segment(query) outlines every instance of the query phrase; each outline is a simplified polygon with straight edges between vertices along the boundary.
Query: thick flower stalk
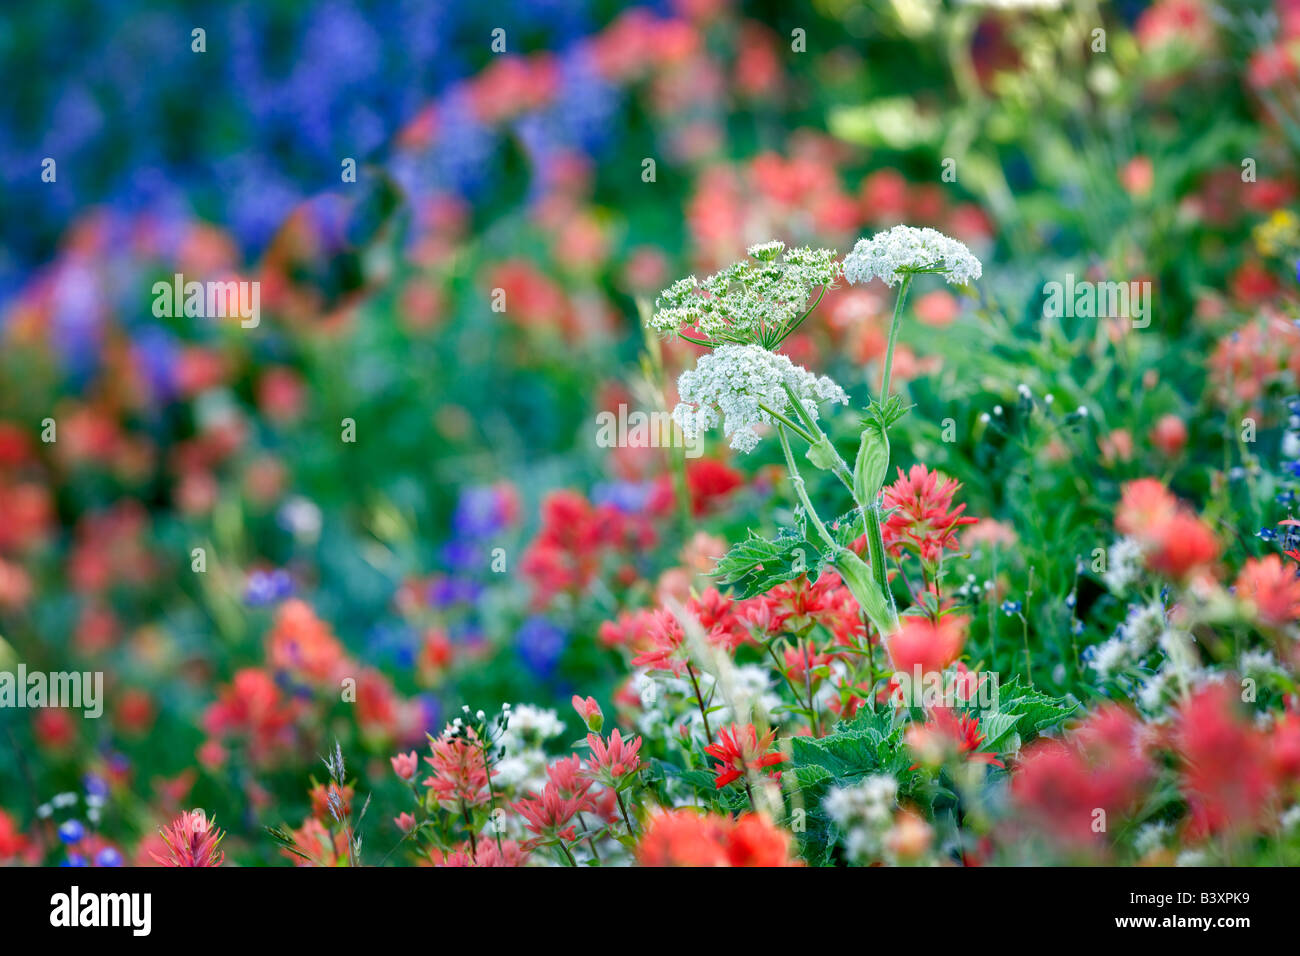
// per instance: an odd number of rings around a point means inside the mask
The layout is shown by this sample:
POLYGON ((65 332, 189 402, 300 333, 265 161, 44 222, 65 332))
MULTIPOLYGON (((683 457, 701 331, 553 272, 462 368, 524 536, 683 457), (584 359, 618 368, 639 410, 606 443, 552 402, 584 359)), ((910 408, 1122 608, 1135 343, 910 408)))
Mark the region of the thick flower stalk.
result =
POLYGON ((902 411, 890 402, 893 357, 905 302, 913 276, 920 274, 940 274, 951 284, 966 284, 982 276, 982 265, 964 244, 932 229, 899 225, 858 242, 844 261, 844 274, 850 283, 868 282, 877 277, 891 287, 899 286, 888 338, 879 399, 873 409, 874 415, 862 432, 853 483, 855 499, 864 516, 872 572, 878 585, 893 604, 886 574, 880 503, 878 497, 889 462, 888 428, 902 411))

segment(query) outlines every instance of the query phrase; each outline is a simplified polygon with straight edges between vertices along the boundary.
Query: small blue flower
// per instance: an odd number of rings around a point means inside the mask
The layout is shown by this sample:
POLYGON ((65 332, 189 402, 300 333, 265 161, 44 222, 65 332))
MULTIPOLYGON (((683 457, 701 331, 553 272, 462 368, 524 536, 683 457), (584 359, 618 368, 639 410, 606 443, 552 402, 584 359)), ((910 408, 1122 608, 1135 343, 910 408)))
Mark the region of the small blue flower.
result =
POLYGON ((531 617, 522 625, 516 635, 516 644, 526 667, 535 677, 546 678, 553 673, 564 650, 567 635, 560 627, 543 617, 531 617))
POLYGON ((1007 616, 1012 616, 1021 613, 1023 606, 1021 602, 1017 601, 1007 600, 1002 603, 1000 607, 1001 611, 1007 616))
POLYGON ((109 790, 108 783, 101 777, 94 774, 86 774, 83 779, 83 784, 87 796, 92 797, 107 797, 109 790))
POLYGON ((86 858, 80 854, 70 853, 64 861, 60 863, 60 867, 87 867, 89 864, 86 858))
POLYGON ((62 824, 58 830, 58 834, 63 843, 71 845, 79 842, 85 837, 85 829, 82 823, 75 819, 70 819, 62 824))
POLYGON ((244 600, 247 605, 254 607, 261 607, 271 605, 291 595, 294 589, 292 577, 284 569, 275 569, 271 571, 255 570, 249 574, 245 589, 244 600))
POLYGON ((112 847, 103 847, 95 857, 95 865, 99 867, 121 867, 123 864, 123 859, 119 851, 112 847))

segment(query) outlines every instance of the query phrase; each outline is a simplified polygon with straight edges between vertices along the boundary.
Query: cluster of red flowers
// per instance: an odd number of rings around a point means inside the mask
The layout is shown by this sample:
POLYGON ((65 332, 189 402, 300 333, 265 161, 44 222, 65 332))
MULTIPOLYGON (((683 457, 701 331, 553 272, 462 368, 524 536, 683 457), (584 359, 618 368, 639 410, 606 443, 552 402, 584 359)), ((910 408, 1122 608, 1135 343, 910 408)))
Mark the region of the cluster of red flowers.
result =
POLYGON ((1181 580, 1206 571, 1218 557, 1219 545, 1214 533, 1204 521, 1176 498, 1159 480, 1147 478, 1124 484, 1116 516, 1116 528, 1122 533, 1136 540, 1143 550, 1149 569, 1174 579, 1181 580))
POLYGON ((1211 683, 1185 699, 1178 707, 1171 725, 1148 724, 1119 705, 1104 705, 1061 739, 1043 739, 1027 747, 1012 776, 1012 796, 1034 827, 1066 847, 1101 849, 1123 818, 1133 810, 1167 762, 1160 752, 1170 753, 1177 786, 1188 807, 1185 840, 1192 844, 1210 837, 1254 833, 1273 822, 1300 780, 1300 715, 1290 711, 1266 731, 1250 720, 1226 683, 1211 683))
POLYGON ((1156 772, 1141 719, 1115 704, 1096 709, 1083 723, 1061 739, 1041 739, 1025 749, 1012 780, 1012 796, 1038 828, 1067 845, 1081 847, 1100 843, 1103 835, 1135 804, 1156 772))
MULTIPOLYGON (((717 742, 705 747, 705 752, 717 761, 713 768, 715 776, 715 787, 719 789, 750 774, 757 774, 782 762, 785 758, 778 752, 769 752, 775 740, 776 730, 769 730, 760 740, 755 727, 751 724, 740 726, 733 724, 728 728, 722 728, 718 731, 717 742)), ((780 771, 769 771, 774 778, 779 779, 780 771)))
POLYGON ((619 562, 614 576, 626 584, 636 580, 639 575, 630 557, 653 547, 658 537, 649 519, 638 515, 628 515, 611 504, 594 505, 577 492, 559 491, 547 496, 541 507, 541 528, 522 559, 521 568, 533 583, 535 603, 543 607, 555 593, 581 593, 597 575, 604 562, 619 562))
POLYGON ((746 814, 735 820, 716 814, 703 814, 690 809, 677 809, 651 815, 637 850, 638 860, 642 865, 660 867, 741 867, 746 866, 781 867, 802 865, 794 856, 791 835, 759 814, 746 814))
POLYGON ((1282 628, 1300 619, 1300 568, 1276 555, 1268 555, 1261 559, 1249 558, 1243 565, 1235 582, 1236 596, 1250 603, 1256 620, 1268 628, 1282 628))

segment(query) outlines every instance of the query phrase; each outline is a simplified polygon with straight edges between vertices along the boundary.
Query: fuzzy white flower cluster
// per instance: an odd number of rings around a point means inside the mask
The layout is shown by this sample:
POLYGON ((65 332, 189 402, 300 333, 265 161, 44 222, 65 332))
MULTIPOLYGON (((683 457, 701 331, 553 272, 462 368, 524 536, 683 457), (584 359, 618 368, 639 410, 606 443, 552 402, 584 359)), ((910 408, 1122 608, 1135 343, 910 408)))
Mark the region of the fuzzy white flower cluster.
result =
POLYGON ((832 787, 823 801, 823 809, 844 833, 844 846, 849 857, 856 862, 866 861, 880 854, 885 831, 890 827, 897 802, 897 781, 888 774, 869 775, 860 783, 850 787, 832 787))
POLYGON ((1102 575, 1103 581, 1113 594, 1121 595, 1141 579, 1143 568, 1143 551, 1139 542, 1131 537, 1121 537, 1113 543, 1107 554, 1108 566, 1102 575))
POLYGON ((547 781, 546 770, 550 761, 545 748, 545 743, 563 733, 564 725, 555 711, 528 704, 520 704, 512 709, 509 726, 499 739, 502 755, 495 764, 497 784, 504 788, 541 791, 547 781))
POLYGON ((966 284, 981 277, 983 267, 966 245, 931 228, 920 228, 900 225, 876 234, 870 239, 860 239, 843 262, 844 274, 851 283, 867 282, 877 277, 893 287, 908 273, 942 273, 950 284, 966 284))
MULTIPOLYGON (((702 716, 694 706, 683 710, 682 702, 694 699, 694 689, 687 679, 661 675, 651 678, 645 670, 639 670, 633 674, 632 686, 641 690, 641 708, 635 721, 635 730, 648 739, 662 738, 668 730, 669 739, 677 741, 680 729, 684 726, 697 747, 709 743, 704 729, 702 716)), ((714 691, 719 682, 710 672, 701 670, 695 675, 698 685, 705 698, 716 702, 709 709, 711 727, 723 726, 738 721, 748 722, 757 719, 769 724, 776 724, 784 701, 773 690, 771 672, 766 668, 753 664, 735 666, 731 675, 731 692, 746 699, 750 709, 743 717, 714 691)))
POLYGON ((841 271, 835 250, 803 248, 786 250, 783 242, 775 241, 749 247, 750 260, 736 263, 702 280, 690 275, 661 292, 647 326, 667 335, 692 326, 715 342, 761 342, 773 345, 784 331, 807 311, 814 288, 831 286, 841 271))
POLYGON ((681 400, 672 413, 688 441, 722 421, 725 435, 730 436, 732 448, 748 453, 757 446, 759 439, 755 426, 774 422, 765 408, 784 414, 790 405, 788 387, 806 411, 816 420, 819 402, 829 401, 847 404, 848 398, 843 389, 827 376, 817 377, 782 354, 771 352, 757 345, 724 345, 700 359, 695 369, 684 371, 677 382, 681 400))
POLYGON ((1125 619, 1107 641, 1088 649, 1085 654, 1094 670, 1104 679, 1115 675, 1140 662, 1159 642, 1166 627, 1167 617, 1166 610, 1160 602, 1153 602, 1144 606, 1132 605, 1125 619))

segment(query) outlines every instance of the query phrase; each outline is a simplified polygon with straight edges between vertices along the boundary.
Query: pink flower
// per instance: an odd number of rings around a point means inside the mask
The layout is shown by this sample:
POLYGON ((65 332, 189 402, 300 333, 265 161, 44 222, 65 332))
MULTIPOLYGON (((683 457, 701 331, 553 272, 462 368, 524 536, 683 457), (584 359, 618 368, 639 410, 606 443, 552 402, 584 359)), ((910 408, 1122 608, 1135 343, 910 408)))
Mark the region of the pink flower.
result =
POLYGON ((919 616, 903 616, 900 620, 900 630, 886 638, 886 646, 895 669, 911 677, 919 665, 922 674, 943 671, 961 652, 966 638, 967 618, 956 614, 944 614, 936 623, 919 616))
POLYGON ((1251 604, 1257 619, 1265 625, 1281 628, 1300 617, 1300 579, 1297 575, 1300 570, 1294 565, 1285 563, 1276 555, 1269 555, 1262 559, 1247 559, 1236 581, 1237 595, 1251 604))
POLYGON ((151 852, 151 856, 162 866, 175 867, 218 867, 224 862, 224 853, 217 849, 225 834, 210 821, 202 809, 182 812, 171 826, 160 829, 160 834, 169 852, 165 857, 151 852))
POLYGON ((623 739, 616 728, 609 737, 608 745, 598 734, 589 734, 587 740, 591 753, 586 762, 586 773, 592 778, 616 790, 625 789, 640 769, 638 753, 642 742, 640 738, 623 739))
POLYGON ((882 530, 885 544, 891 555, 899 557, 907 550, 916 552, 924 561, 934 562, 940 559, 945 549, 958 550, 957 531, 961 526, 976 523, 976 518, 961 515, 966 504, 953 507, 952 498, 961 486, 956 480, 927 469, 924 464, 915 464, 906 475, 898 468, 898 480, 884 489, 884 506, 892 511, 882 530))
POLYGON ((469 729, 458 731, 449 726, 440 737, 431 741, 432 755, 424 758, 433 768, 433 775, 423 780, 423 785, 431 789, 441 803, 454 805, 473 806, 489 801, 488 774, 482 748, 474 731, 469 729))
POLYGON ((390 758, 393 769, 399 778, 405 781, 411 781, 418 769, 418 756, 414 750, 406 754, 401 753, 390 758))
POLYGON ((408 812, 403 812, 394 818, 394 822, 399 829, 404 833, 408 833, 416 826, 416 821, 413 815, 408 812))
POLYGON ((527 828, 538 836, 542 842, 553 842, 561 840, 573 841, 576 837, 575 830, 569 823, 583 807, 583 797, 566 797, 555 783, 549 781, 540 796, 534 792, 514 804, 514 809, 527 819, 527 828))
POLYGON ((593 697, 582 698, 574 694, 571 704, 583 719, 588 729, 594 733, 599 733, 603 725, 603 712, 593 697))

